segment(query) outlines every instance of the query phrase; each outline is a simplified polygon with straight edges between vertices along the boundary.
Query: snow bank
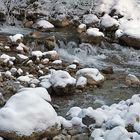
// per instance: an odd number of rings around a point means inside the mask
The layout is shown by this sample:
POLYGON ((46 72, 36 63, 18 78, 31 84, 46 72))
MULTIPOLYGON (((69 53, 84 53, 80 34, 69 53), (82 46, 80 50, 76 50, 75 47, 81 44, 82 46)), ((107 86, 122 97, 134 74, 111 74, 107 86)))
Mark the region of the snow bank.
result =
POLYGON ((121 35, 119 32, 116 32, 116 35, 119 37, 123 35, 126 35, 131 36, 135 38, 140 39, 140 20, 129 20, 131 21, 125 20, 121 20, 120 22, 121 24, 119 30, 121 31, 121 35))
POLYGON ((37 132, 45 130, 50 127, 56 124, 57 122, 59 125, 59 121, 56 113, 51 104, 46 101, 51 101, 50 95, 48 93, 44 88, 38 87, 40 88, 24 88, 20 90, 19 91, 19 92, 10 98, 7 102, 4 107, 0 109, 0 131, 13 132, 14 132, 19 135, 24 135, 28 136, 32 134, 33 132, 37 132))
POLYGON ((140 103, 140 94, 136 95, 133 95, 132 98, 125 101, 121 101, 117 104, 115 104, 115 103, 110 106, 104 105, 100 108, 94 109, 91 107, 80 109, 82 108, 77 107, 73 107, 68 111, 66 115, 71 117, 73 119, 63 121, 64 125, 67 122, 72 123, 73 126, 75 121, 76 125, 79 121, 79 125, 83 126, 83 124, 86 125, 91 128, 92 127, 91 139, 111 140, 112 140, 113 137, 113 140, 131 140, 129 139, 135 140, 139 140, 140 126, 140 109, 139 111, 140 103), (82 118, 82 122, 80 124, 80 119, 77 118, 82 118), (90 122, 90 125, 86 124, 86 122, 90 122), (72 120, 76 120, 72 122, 72 120), (133 132, 128 132, 131 131, 133 132), (92 118, 92 122, 91 120, 92 118))

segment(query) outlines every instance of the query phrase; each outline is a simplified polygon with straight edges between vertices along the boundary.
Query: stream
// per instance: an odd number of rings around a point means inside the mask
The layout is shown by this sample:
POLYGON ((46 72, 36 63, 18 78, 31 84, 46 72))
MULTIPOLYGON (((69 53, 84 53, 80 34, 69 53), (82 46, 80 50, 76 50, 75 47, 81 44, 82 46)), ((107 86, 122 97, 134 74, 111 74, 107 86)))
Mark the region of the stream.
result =
MULTIPOLYGON (((57 44, 55 49, 57 50, 59 54, 61 59, 66 62, 72 63, 74 59, 75 60, 78 60, 80 63, 82 67, 94 67, 99 69, 100 70, 106 67, 111 66, 113 67, 114 73, 108 76, 106 80, 103 84, 103 85, 98 88, 89 89, 87 92, 80 93, 82 92, 78 91, 77 91, 71 95, 67 96, 53 96, 52 98, 52 102, 58 106, 57 112, 62 115, 66 114, 66 113, 71 107, 75 106, 79 106, 83 108, 91 106, 94 108, 96 108, 106 104, 107 105, 108 105, 119 102, 119 101, 128 99, 129 98, 134 94, 139 94, 140 88, 140 87, 136 88, 128 87, 125 84, 125 79, 126 75, 131 74, 133 74, 140 78, 140 50, 135 50, 135 49, 124 46, 115 43, 109 44, 111 43, 104 42, 100 45, 98 45, 98 46, 85 43, 79 44, 78 35, 75 28, 69 29, 70 28, 67 28, 63 29, 59 29, 49 33, 42 32, 43 37, 47 34, 53 35, 55 36, 57 40, 57 44)), ((33 31, 32 29, 15 27, 13 26, 3 26, 1 27, 0 28, 0 34, 5 35, 9 35, 19 33, 26 35, 33 31)))

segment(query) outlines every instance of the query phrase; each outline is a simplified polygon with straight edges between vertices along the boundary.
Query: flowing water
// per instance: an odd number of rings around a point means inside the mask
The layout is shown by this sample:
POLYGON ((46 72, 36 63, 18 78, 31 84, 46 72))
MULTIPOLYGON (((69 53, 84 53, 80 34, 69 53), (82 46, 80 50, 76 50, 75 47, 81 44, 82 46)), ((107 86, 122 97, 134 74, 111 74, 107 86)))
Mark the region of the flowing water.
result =
MULTIPOLYGON (((60 30, 60 29, 50 33, 51 35, 55 35, 57 39, 57 45, 55 49, 57 50, 59 54, 61 59, 66 62, 72 63, 75 59, 79 61, 83 68, 84 67, 94 67, 99 69, 100 70, 108 66, 112 66, 114 70, 114 74, 111 74, 103 84, 101 87, 97 88, 91 88, 86 92, 80 93, 82 92, 78 91, 72 95, 60 97, 56 96, 53 97, 53 103, 59 106, 58 112, 62 115, 63 115, 68 111, 70 107, 74 106, 78 106, 82 107, 82 108, 91 106, 94 108, 98 107, 104 104, 110 105, 111 104, 115 102, 119 102, 121 100, 125 100, 129 98, 134 94, 139 94, 140 88, 140 87, 136 88, 131 88, 126 86, 125 83, 125 79, 126 75, 131 74, 133 74, 140 78, 140 50, 135 50, 135 49, 124 46, 119 45, 114 43, 112 44, 105 42, 104 42, 100 45, 93 45, 85 43, 79 43, 78 34, 76 33, 76 29, 68 29, 60 30)), ((29 29, 21 28, 8 27, 2 28, 0 28, 0 34, 13 34, 18 33, 27 34, 33 30, 29 29)), ((44 37, 45 33, 43 33, 44 37)))

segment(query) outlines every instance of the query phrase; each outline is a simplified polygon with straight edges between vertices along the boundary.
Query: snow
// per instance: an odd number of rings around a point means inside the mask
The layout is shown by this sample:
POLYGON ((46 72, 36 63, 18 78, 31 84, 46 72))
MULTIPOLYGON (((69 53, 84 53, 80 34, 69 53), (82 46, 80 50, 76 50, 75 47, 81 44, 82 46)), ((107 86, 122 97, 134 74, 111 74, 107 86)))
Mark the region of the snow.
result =
POLYGON ((76 67, 76 64, 72 64, 68 66, 67 65, 67 69, 76 69, 77 65, 76 67))
POLYGON ((116 27, 119 26, 119 22, 118 21, 107 14, 106 14, 101 18, 101 22, 100 23, 103 28, 108 28, 114 26, 116 27))
POLYGON ((42 57, 43 53, 40 51, 32 51, 32 55, 38 57, 42 57))
POLYGON ((66 116, 75 117, 77 117, 79 113, 80 113, 82 109, 79 107, 72 107, 66 114, 66 116))
POLYGON ((132 38, 140 39, 140 23, 139 25, 140 21, 140 20, 132 20, 128 21, 128 20, 123 19, 119 22, 121 23, 120 26, 119 30, 116 32, 116 36, 121 37, 119 36, 126 35, 134 37, 132 38))
POLYGON ((129 137, 129 135, 127 131, 124 127, 120 126, 118 126, 114 128, 106 133, 104 137, 105 140, 112 140, 113 137, 113 140, 130 140, 129 137))
POLYGON ((58 60, 59 57, 57 52, 55 50, 51 50, 53 51, 43 52, 43 56, 48 56, 50 58, 48 59, 54 60, 58 60))
POLYGON ((99 22, 99 20, 97 16, 93 14, 86 14, 88 15, 84 15, 83 18, 83 23, 86 24, 93 24, 99 22))
POLYGON ((76 77, 82 76, 87 78, 87 81, 89 77, 96 82, 103 81, 104 80, 104 76, 100 73, 98 69, 94 68, 85 68, 78 70, 76 74, 76 77))
POLYGON ((17 41, 22 39, 23 37, 23 35, 21 34, 17 34, 13 36, 9 36, 12 42, 17 42, 17 41))
POLYGON ((62 60, 56 60, 51 63, 53 64, 62 64, 62 60))
POLYGON ((43 88, 39 87, 40 88, 25 88, 21 89, 18 93, 12 96, 7 102, 4 107, 0 109, 0 131, 14 132, 17 134, 22 136, 23 135, 29 136, 30 135, 34 132, 43 131, 52 126, 56 124, 55 123, 59 124, 59 121, 56 113, 51 104, 46 101, 51 101, 51 99, 47 91, 43 88))
POLYGON ((58 116, 58 118, 61 124, 64 128, 71 128, 72 126, 72 125, 71 121, 66 120, 66 119, 61 116, 58 116))
POLYGON ((77 27, 81 29, 86 28, 86 24, 81 24, 77 27))
POLYGON ((63 87, 63 88, 67 86, 68 84, 73 85, 75 85, 76 81, 76 79, 70 76, 70 74, 68 72, 60 70, 52 72, 50 80, 51 84, 52 82, 53 87, 63 87))
POLYGON ((23 72, 23 71, 20 67, 17 71, 17 72, 20 76, 23 72))
MULTIPOLYGON (((97 139, 110 140, 114 139, 112 140, 129 140, 131 139, 136 140, 134 139, 138 140, 140 131, 140 121, 139 123, 140 117, 140 112, 139 108, 140 104, 140 94, 136 95, 133 95, 132 98, 125 101, 121 101, 117 104, 115 104, 115 103, 110 106, 104 105, 100 108, 94 109, 91 107, 80 109, 82 108, 76 107, 72 107, 68 112, 66 115, 71 117, 76 119, 74 120, 76 121, 71 122, 74 126, 74 122, 82 127, 83 124, 81 123, 80 125, 80 119, 79 119, 76 117, 83 118, 86 116, 89 116, 89 118, 93 118, 94 121, 95 119, 95 123, 90 125, 91 127, 92 125, 94 129, 93 129, 91 134, 91 138, 97 139), (130 125, 134 126, 134 132, 128 132, 127 129, 126 129, 128 125, 130 125)), ((66 121, 70 122, 72 119, 70 121, 68 120, 66 121)))
POLYGON ((21 51, 23 51, 25 47, 26 49, 27 47, 22 43, 20 43, 16 48, 16 50, 21 51))
POLYGON ((95 139, 99 137, 103 136, 104 132, 102 129, 96 128, 98 129, 96 129, 91 133, 91 137, 95 139))
POLYGON ((50 83, 50 79, 48 78, 44 79, 43 78, 39 84, 40 86, 45 88, 48 89, 53 85, 50 83))
POLYGON ((31 79, 28 75, 24 76, 21 76, 16 79, 21 82, 25 82, 29 83, 31 79))
POLYGON ((27 60, 29 58, 25 55, 21 54, 17 54, 18 58, 21 60, 27 60))
POLYGON ((13 61, 17 58, 13 57, 12 57, 6 54, 2 54, 0 57, 1 58, 8 61, 10 60, 13 61))
POLYGON ((101 32, 100 32, 98 28, 90 28, 88 29, 87 29, 86 33, 89 35, 94 36, 98 36, 96 37, 100 36, 104 37, 104 34, 101 32))
POLYGON ((82 118, 77 117, 73 117, 71 120, 72 125, 76 125, 79 126, 77 125, 82 126, 83 125, 82 120, 82 118))
POLYGON ((12 73, 10 71, 6 71, 5 74, 6 77, 12 77, 12 73))
POLYGON ((82 87, 85 87, 87 84, 87 78, 86 78, 82 76, 80 77, 79 77, 76 83, 76 87, 80 87, 78 86, 82 87))
POLYGON ((42 28, 46 29, 54 28, 54 25, 49 22, 45 20, 41 20, 37 22, 38 27, 44 27, 42 28))

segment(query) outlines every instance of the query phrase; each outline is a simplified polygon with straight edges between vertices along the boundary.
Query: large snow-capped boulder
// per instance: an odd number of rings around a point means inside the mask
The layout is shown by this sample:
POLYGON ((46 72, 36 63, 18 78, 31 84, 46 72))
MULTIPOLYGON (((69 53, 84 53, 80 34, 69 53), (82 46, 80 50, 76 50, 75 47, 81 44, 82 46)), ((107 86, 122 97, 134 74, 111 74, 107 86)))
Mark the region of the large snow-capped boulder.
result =
POLYGON ((132 47, 140 49, 140 23, 139 25, 140 21, 140 20, 130 20, 132 21, 124 20, 126 21, 122 20, 120 28, 116 31, 116 37, 119 38, 120 42, 129 46, 133 46, 132 47))
POLYGON ((53 127, 54 129, 54 133, 55 133, 57 129, 56 124, 59 126, 59 121, 57 115, 57 114, 49 102, 51 101, 51 100, 50 96, 45 88, 40 87, 36 88, 24 88, 18 91, 18 93, 12 96, 7 102, 4 107, 0 109, 0 135, 5 138, 9 137, 15 139, 23 137, 30 139, 37 136, 45 134, 47 138, 48 137, 52 136, 50 135, 55 135, 53 132, 48 132, 49 129, 53 127))
POLYGON ((104 37, 104 34, 101 32, 100 32, 98 28, 90 28, 88 29, 87 29, 86 33, 82 33, 80 36, 82 42, 91 43, 95 44, 99 44, 103 41, 104 37))
POLYGON ((102 83, 105 79, 105 77, 100 73, 98 69, 94 68, 84 68, 79 70, 78 70, 76 74, 77 79, 82 76, 87 78, 87 83, 93 85, 98 85, 102 83))
POLYGON ((107 14, 105 14, 101 19, 100 25, 103 30, 112 31, 117 30, 119 26, 119 22, 118 21, 107 14))
POLYGON ((52 87, 55 93, 60 95, 64 93, 72 93, 72 92, 74 88, 76 83, 76 79, 72 77, 71 76, 68 72, 60 70, 56 71, 53 71, 50 78, 50 82, 52 85, 52 87))

